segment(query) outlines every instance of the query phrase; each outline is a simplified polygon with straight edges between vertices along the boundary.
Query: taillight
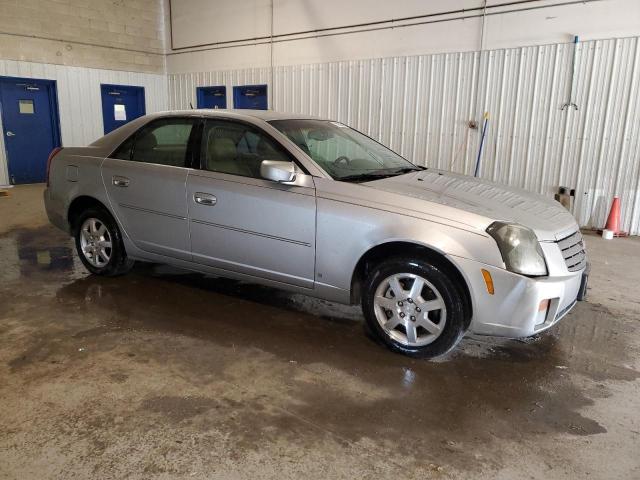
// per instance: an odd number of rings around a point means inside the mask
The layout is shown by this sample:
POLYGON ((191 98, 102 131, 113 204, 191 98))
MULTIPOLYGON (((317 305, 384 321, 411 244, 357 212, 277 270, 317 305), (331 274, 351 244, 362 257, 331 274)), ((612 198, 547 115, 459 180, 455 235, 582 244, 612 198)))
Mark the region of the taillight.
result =
POLYGON ((48 157, 47 161, 46 176, 46 184, 48 188, 49 186, 49 182, 50 168, 52 160, 62 149, 62 147, 55 147, 51 152, 48 157))

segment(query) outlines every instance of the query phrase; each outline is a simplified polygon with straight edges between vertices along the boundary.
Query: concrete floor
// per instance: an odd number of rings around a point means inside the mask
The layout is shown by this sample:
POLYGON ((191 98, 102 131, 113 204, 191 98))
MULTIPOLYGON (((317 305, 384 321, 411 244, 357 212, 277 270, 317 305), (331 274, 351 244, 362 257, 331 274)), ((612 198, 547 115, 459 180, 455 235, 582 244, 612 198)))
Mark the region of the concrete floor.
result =
POLYGON ((71 240, 48 224, 42 210, 41 186, 16 187, 8 198, 0 198, 0 478, 153 478, 172 479, 297 478, 626 479, 640 478, 640 294, 640 239, 602 240, 594 235, 586 238, 593 266, 589 301, 581 304, 554 330, 528 341, 468 337, 454 354, 436 362, 414 360, 390 353, 363 334, 360 311, 278 291, 141 263, 127 276, 110 279, 89 276, 76 258, 71 240))

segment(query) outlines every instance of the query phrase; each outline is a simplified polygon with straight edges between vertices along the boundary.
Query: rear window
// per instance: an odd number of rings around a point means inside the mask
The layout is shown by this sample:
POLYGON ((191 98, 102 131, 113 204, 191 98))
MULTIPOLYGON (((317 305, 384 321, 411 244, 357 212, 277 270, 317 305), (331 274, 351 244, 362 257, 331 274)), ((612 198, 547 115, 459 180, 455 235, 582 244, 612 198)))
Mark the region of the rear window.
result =
POLYGON ((110 157, 114 158, 133 161, 179 167, 185 167, 190 164, 188 156, 190 155, 189 142, 197 120, 184 118, 168 118, 154 121, 139 130, 136 134, 125 141, 110 157))
POLYGON ((134 136, 131 136, 111 155, 111 158, 126 160, 131 160, 131 154, 134 141, 134 136))

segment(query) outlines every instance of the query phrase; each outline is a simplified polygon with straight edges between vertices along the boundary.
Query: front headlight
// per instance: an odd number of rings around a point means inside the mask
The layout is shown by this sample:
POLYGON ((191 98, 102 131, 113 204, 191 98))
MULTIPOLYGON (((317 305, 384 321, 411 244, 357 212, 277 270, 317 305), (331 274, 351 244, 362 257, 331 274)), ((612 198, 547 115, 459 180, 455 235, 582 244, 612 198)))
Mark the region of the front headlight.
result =
POLYGON ((532 230, 519 224, 500 222, 494 222, 486 230, 496 241, 507 269, 512 272, 530 276, 542 276, 547 275, 547 270, 546 265, 541 247, 537 238, 532 230))

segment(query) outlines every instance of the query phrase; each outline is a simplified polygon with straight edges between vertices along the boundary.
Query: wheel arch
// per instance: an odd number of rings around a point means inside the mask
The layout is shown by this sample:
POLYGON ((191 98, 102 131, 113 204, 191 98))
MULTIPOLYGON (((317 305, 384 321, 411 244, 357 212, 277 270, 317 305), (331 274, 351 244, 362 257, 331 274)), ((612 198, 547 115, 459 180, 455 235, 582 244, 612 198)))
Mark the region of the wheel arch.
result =
POLYGON ((81 213, 89 208, 99 208, 105 211, 113 217, 113 216, 105 204, 96 198, 88 195, 81 195, 74 198, 67 209, 67 219, 72 235, 76 227, 76 219, 81 213))
POLYGON ((351 303, 356 304, 361 302, 362 286, 367 275, 373 266, 387 258, 394 256, 412 256, 425 260, 444 271, 454 282, 460 291, 464 303, 465 321, 465 327, 469 326, 473 313, 473 309, 470 289, 464 276, 457 266, 442 252, 425 245, 404 241, 389 241, 372 247, 361 256, 354 269, 351 280, 351 303))

